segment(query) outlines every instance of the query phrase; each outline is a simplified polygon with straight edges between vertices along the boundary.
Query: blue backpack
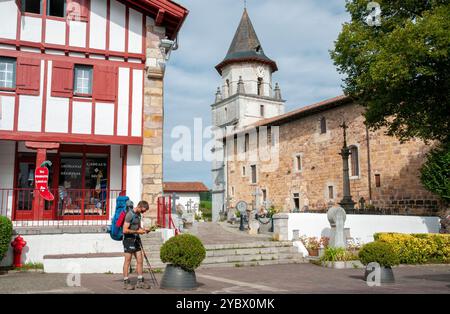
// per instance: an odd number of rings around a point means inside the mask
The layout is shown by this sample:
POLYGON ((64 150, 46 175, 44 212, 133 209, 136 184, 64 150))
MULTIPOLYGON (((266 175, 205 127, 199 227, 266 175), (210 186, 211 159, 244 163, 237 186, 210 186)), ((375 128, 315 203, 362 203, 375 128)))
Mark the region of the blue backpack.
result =
MULTIPOLYGON (((128 211, 133 209, 133 203, 128 196, 119 196, 116 201, 116 209, 115 214, 113 218, 110 230, 110 235, 113 240, 120 241, 123 239, 123 226, 125 221, 125 217, 128 211)), ((135 215, 133 212, 132 222, 135 217, 135 215)))

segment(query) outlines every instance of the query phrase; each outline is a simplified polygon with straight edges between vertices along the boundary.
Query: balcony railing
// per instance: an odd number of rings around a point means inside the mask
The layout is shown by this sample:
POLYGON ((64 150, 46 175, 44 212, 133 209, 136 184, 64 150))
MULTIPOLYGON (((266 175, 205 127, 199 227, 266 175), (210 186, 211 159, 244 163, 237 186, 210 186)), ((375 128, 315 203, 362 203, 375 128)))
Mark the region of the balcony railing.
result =
POLYGON ((124 193, 120 190, 98 189, 65 189, 61 187, 58 189, 50 189, 50 191, 55 197, 53 201, 45 201, 39 194, 39 190, 28 188, 4 189, 0 189, 0 215, 10 217, 16 226, 25 226, 46 225, 50 226, 57 225, 105 225, 111 217, 111 213, 114 213, 116 198, 124 193))

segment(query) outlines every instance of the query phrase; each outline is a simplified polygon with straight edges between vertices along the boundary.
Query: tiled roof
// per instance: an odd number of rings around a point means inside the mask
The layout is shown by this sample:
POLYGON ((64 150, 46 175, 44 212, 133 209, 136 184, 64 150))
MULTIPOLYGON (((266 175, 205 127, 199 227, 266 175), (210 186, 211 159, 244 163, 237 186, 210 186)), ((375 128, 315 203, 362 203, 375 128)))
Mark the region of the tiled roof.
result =
POLYGON ((163 184, 163 188, 164 192, 207 192, 210 190, 201 182, 164 182, 163 184))

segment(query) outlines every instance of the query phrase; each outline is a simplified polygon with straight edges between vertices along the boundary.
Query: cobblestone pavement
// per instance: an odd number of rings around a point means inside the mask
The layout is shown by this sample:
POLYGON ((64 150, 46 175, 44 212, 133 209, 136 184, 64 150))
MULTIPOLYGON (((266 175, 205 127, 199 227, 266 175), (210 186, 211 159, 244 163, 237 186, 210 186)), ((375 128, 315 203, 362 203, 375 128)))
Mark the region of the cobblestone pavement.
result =
MULTIPOLYGON (((450 265, 420 266, 401 266, 394 269, 396 280, 395 284, 378 287, 368 287, 362 278, 363 270, 359 269, 350 269, 340 270, 325 268, 310 264, 294 264, 292 265, 276 265, 249 267, 202 269, 197 271, 197 279, 200 285, 197 290, 185 292, 190 293, 252 294, 265 293, 407 293, 450 293, 450 265)), ((68 287, 66 283, 67 275, 63 274, 47 274, 31 272, 23 273, 11 273, 0 275, 0 293, 141 293, 175 293, 179 294, 181 292, 156 289, 128 291, 122 290, 122 280, 120 275, 100 274, 81 275, 81 287, 68 287)), ((158 279, 161 279, 162 274, 156 274, 158 279)), ((135 282, 135 278, 131 280, 135 282)))

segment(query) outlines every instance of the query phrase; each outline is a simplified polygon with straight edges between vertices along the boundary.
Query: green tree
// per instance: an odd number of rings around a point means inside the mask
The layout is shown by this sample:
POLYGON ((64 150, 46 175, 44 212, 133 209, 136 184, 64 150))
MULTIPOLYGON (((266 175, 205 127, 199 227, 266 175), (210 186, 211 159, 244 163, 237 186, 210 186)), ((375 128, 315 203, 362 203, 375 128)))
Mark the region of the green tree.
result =
POLYGON ((421 181, 425 188, 441 197, 444 201, 450 202, 450 143, 437 148, 431 151, 427 156, 427 160, 424 164, 421 169, 421 181))
POLYGON ((331 52, 331 56, 340 73, 344 74, 344 92, 366 108, 365 116, 367 125, 373 130, 386 127, 388 135, 395 136, 404 141, 416 137, 426 141, 433 140, 448 142, 450 137, 450 0, 375 0, 380 4, 381 14, 381 24, 377 26, 369 26, 365 21, 370 12, 367 7, 369 0, 347 0, 346 7, 351 16, 351 21, 345 24, 335 44, 335 49, 331 52))

